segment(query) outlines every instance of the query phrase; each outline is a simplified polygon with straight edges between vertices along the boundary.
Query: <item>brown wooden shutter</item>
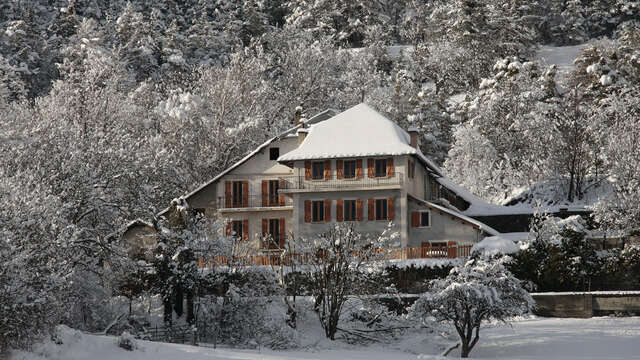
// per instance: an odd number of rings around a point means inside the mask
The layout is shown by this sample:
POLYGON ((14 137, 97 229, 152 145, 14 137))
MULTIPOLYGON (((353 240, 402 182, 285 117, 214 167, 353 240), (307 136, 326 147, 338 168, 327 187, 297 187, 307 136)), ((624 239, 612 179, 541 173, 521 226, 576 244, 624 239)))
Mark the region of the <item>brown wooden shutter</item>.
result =
POLYGON ((311 222, 311 201, 307 200, 305 200, 304 203, 304 214, 305 222, 307 223, 311 222))
POLYGON ((420 227, 420 212, 415 211, 417 212, 411 212, 411 221, 412 227, 420 227))
POLYGON ((225 181, 225 208, 231 208, 232 194, 231 195, 232 190, 231 189, 232 185, 231 181, 225 181))
POLYGON ((262 194, 262 206, 265 207, 269 205, 268 203, 269 195, 268 193, 269 189, 268 184, 269 186, 268 180, 262 180, 261 188, 262 194))
POLYGON ((358 179, 362 179, 363 177, 363 161, 362 159, 358 159, 357 161, 356 159, 356 178, 358 179))
POLYGON ((363 219, 363 200, 356 200, 356 213, 357 221, 362 221, 363 219))
POLYGON ((248 207, 248 182, 249 181, 246 180, 242 181, 242 207, 248 207))
POLYGON ((311 161, 305 161, 305 180, 311 180, 312 176, 311 167, 311 161))
POLYGON ((371 178, 375 177, 375 163, 374 159, 367 159, 368 177, 371 178))
POLYGON ((248 239, 249 229, 249 221, 247 220, 243 220, 242 223, 242 231, 243 229, 242 238, 243 240, 247 240, 248 239))
POLYGON ((387 159, 387 177, 393 177, 395 168, 394 167, 394 162, 392 157, 391 157, 387 159))
POLYGON ((388 198, 387 204, 388 210, 388 220, 394 220, 394 209, 395 211, 394 204, 394 198, 388 198))
POLYGON ((232 236, 233 234, 232 221, 230 220, 228 220, 226 226, 225 232, 225 236, 232 236))
POLYGON ((269 231, 269 220, 267 219, 262 219, 262 236, 264 237, 268 235, 269 231))
POLYGON ((279 241, 279 246, 280 248, 284 248, 284 246, 286 238, 285 218, 280 218, 279 221, 280 239, 278 239, 279 241))
POLYGON ((336 178, 338 179, 342 179, 344 178, 343 160, 336 160, 336 178))
POLYGON ((375 199, 368 199, 368 220, 374 220, 375 218, 375 199))
MULTIPOLYGON (((284 206, 285 204, 285 195, 283 194, 279 194, 279 204, 280 206, 284 206)), ((279 182, 279 192, 285 188, 285 181, 284 179, 280 179, 279 182)))
POLYGON ((331 205, 332 201, 330 200, 325 200, 324 203, 324 218, 325 222, 331 222, 331 205))
POLYGON ((336 203, 336 221, 338 222, 342 222, 344 219, 343 213, 344 201, 342 200, 337 200, 336 203))
POLYGON ((331 160, 325 160, 324 165, 324 179, 326 180, 330 180, 331 176, 331 160))

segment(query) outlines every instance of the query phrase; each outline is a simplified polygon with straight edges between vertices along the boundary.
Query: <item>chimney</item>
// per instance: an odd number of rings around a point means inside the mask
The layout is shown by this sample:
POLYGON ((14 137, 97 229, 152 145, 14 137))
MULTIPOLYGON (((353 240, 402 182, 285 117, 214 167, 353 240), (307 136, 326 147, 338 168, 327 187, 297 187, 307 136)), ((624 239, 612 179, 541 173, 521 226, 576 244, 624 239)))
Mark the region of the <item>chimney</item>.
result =
POLYGON ((301 106, 297 106, 295 110, 294 121, 294 125, 298 125, 301 123, 301 119, 303 110, 301 106))
POLYGON ((309 130, 305 128, 301 128, 297 131, 298 139, 298 145, 302 144, 302 143, 305 139, 309 131, 309 130))
POLYGON ((416 126, 413 126, 409 127, 408 132, 410 136, 410 145, 415 148, 418 149, 420 144, 419 143, 419 130, 416 126))

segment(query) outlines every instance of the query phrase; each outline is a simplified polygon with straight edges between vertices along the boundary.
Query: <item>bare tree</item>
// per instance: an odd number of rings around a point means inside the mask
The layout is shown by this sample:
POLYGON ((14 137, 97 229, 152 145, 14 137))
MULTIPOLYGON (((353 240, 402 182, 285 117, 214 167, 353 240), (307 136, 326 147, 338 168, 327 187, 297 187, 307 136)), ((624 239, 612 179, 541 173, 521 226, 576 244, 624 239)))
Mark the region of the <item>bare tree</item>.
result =
POLYGON ((384 254, 379 250, 387 246, 390 240, 396 237, 396 234, 391 234, 389 228, 377 237, 373 237, 357 232, 352 225, 339 224, 312 240, 301 240, 301 247, 313 250, 314 254, 308 260, 310 268, 310 285, 313 296, 316 302, 315 307, 319 320, 327 338, 334 340, 336 335, 343 307, 350 295, 357 294, 364 290, 358 275, 369 263, 384 254))

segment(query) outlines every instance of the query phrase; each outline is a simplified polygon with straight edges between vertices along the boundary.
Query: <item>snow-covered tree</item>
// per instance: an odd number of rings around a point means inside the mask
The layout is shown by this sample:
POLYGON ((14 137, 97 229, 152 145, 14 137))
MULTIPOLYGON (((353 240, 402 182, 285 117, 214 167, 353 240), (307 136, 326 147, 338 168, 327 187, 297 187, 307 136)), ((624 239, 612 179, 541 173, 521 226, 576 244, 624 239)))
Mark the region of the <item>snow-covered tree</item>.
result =
POLYGON ((622 96, 611 99, 598 115, 611 120, 612 125, 607 128, 605 148, 603 152, 609 166, 609 173, 613 180, 614 192, 595 205, 594 214, 596 221, 606 228, 621 230, 634 230, 640 228, 640 210, 637 204, 640 199, 640 142, 640 104, 638 100, 638 90, 628 92, 622 96))
POLYGON ((460 338, 461 344, 461 357, 466 359, 480 338, 480 331, 482 324, 491 321, 499 321, 507 324, 509 319, 514 316, 525 314, 532 309, 534 302, 530 295, 521 287, 520 282, 505 267, 502 260, 491 261, 480 258, 469 259, 464 265, 455 266, 446 278, 432 281, 430 291, 422 295, 412 307, 410 314, 419 319, 426 319, 433 316, 439 322, 451 323, 455 328, 460 338))
POLYGON ((310 284, 312 296, 316 299, 314 308, 327 338, 334 340, 337 333, 342 312, 349 295, 365 292, 366 287, 359 275, 368 263, 381 255, 379 249, 387 247, 397 237, 397 233, 391 233, 390 229, 374 237, 357 232, 352 225, 339 224, 325 233, 320 234, 314 239, 300 239, 298 248, 303 252, 314 254, 309 261, 312 269, 310 273, 311 279, 310 284))

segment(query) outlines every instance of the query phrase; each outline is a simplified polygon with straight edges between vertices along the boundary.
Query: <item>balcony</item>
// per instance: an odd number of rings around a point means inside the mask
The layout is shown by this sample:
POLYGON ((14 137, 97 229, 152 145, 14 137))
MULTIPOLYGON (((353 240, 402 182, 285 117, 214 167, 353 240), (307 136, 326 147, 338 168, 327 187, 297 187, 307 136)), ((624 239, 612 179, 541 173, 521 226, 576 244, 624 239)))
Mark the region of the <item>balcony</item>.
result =
POLYGON ((328 179, 308 180, 303 176, 281 177, 281 186, 280 191, 285 193, 300 192, 315 192, 338 191, 368 190, 389 189, 397 189, 402 187, 404 183, 404 174, 400 172, 395 172, 394 176, 388 177, 377 177, 371 178, 366 175, 362 178, 358 179, 354 178, 349 178, 337 179, 334 174, 328 179))
POLYGON ((225 212, 234 211, 232 212, 253 211, 278 210, 291 210, 293 207, 293 202, 291 198, 284 196, 273 196, 269 195, 264 198, 262 196, 250 195, 245 198, 232 196, 227 199, 226 197, 218 197, 217 202, 217 209, 220 211, 225 212))

